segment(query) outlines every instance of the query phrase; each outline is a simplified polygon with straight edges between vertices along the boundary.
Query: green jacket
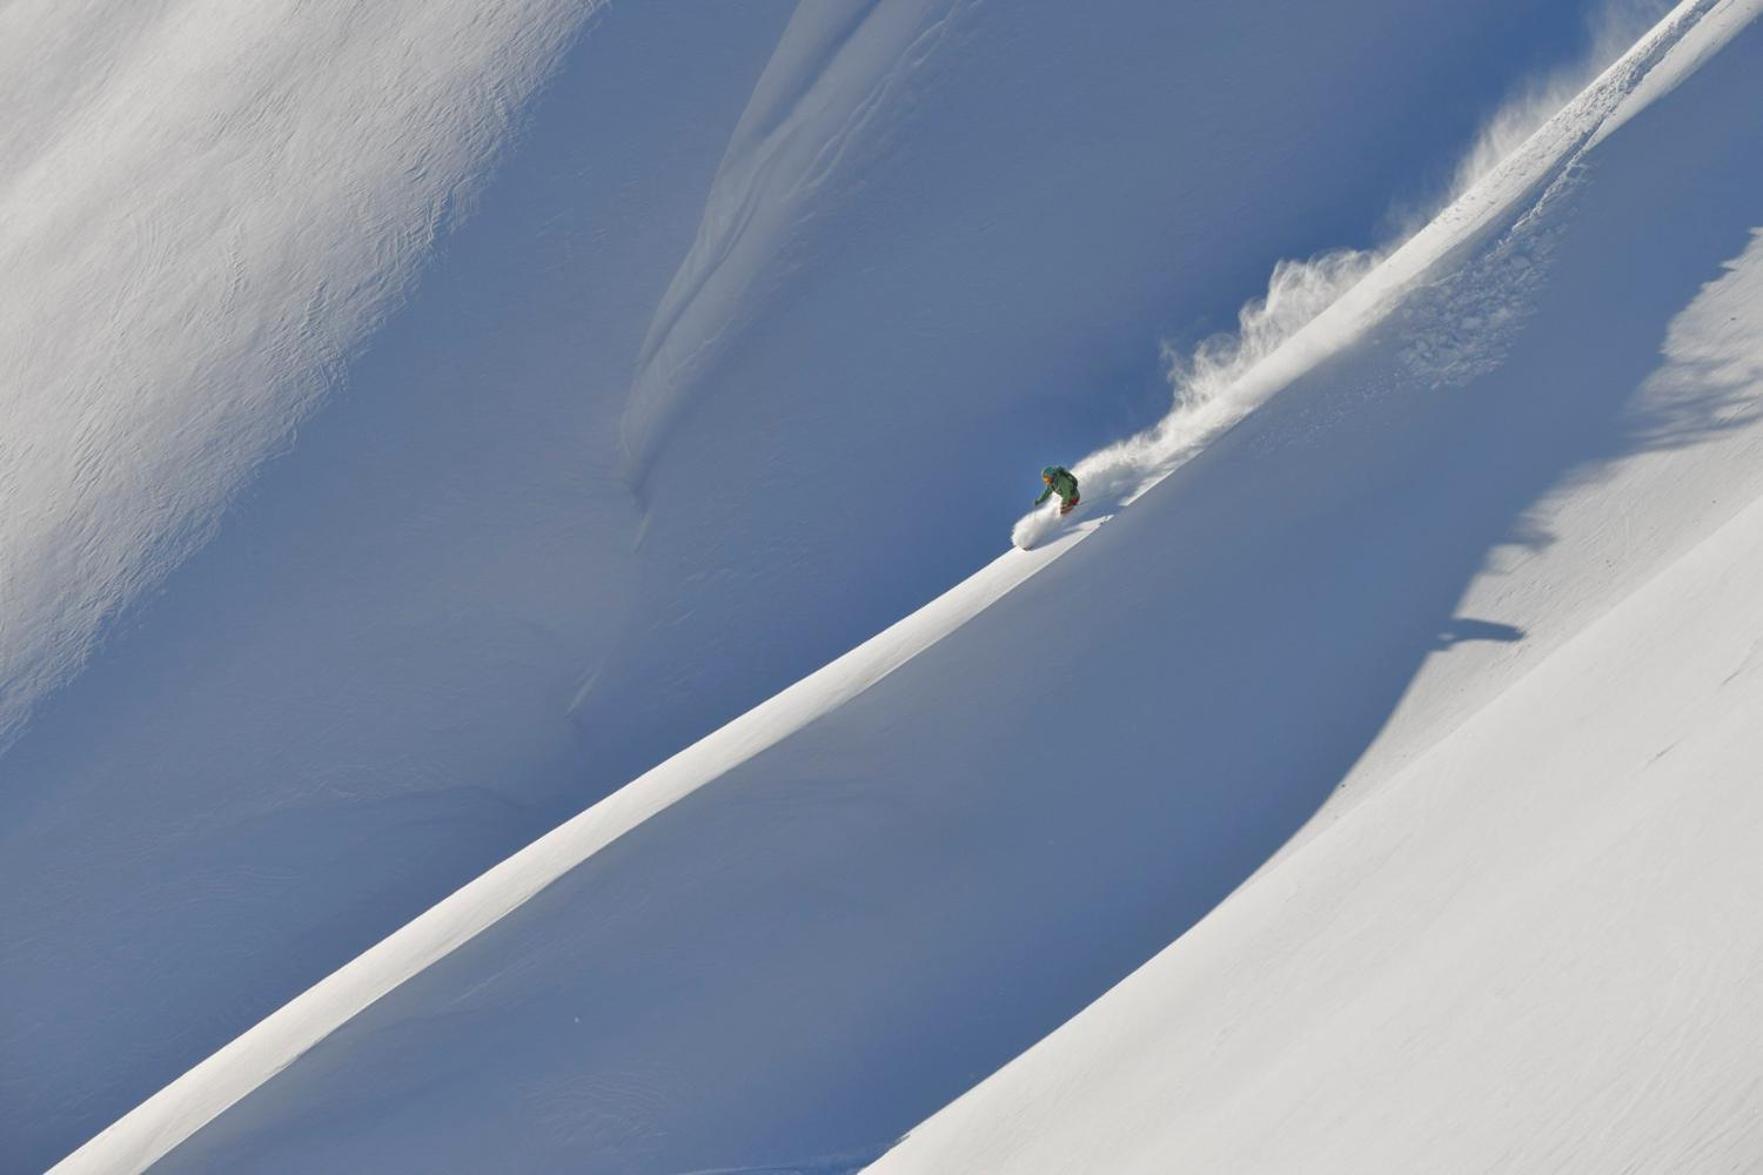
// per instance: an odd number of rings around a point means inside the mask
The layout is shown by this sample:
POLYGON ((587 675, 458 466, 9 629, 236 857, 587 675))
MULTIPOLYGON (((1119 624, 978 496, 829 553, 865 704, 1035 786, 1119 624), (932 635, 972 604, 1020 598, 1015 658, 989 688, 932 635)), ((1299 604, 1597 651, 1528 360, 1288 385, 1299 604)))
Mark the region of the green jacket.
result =
POLYGON ((1062 467, 1056 467, 1051 482, 1035 501, 1036 507, 1045 501, 1055 492, 1065 501, 1078 496, 1078 481, 1074 475, 1062 467))

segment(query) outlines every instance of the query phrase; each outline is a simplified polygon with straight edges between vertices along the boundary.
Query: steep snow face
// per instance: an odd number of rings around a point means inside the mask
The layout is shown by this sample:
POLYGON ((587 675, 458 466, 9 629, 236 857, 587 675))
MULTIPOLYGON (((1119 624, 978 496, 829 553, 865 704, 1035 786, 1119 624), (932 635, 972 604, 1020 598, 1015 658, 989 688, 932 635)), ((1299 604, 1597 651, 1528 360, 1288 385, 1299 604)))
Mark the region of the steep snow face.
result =
MULTIPOLYGON (((1345 1172, 1418 1170, 1723 1171, 1753 1168, 1763 1150, 1757 1095, 1763 1024, 1755 1009, 1754 978, 1763 957, 1752 901, 1763 876, 1754 847, 1763 828, 1756 715, 1763 704, 1763 502, 1758 500, 1598 621, 1353 812, 1237 894, 1204 923, 1036 1049, 926 1124, 874 1171, 1149 1171, 1345 1172)), ((1673 343, 1691 334, 1714 379, 1763 403, 1763 246, 1756 244, 1672 326, 1673 343)))
POLYGON ((1763 1038, 1753 985, 1763 946, 1750 901, 1758 886, 1759 649, 1763 641, 1763 232, 1752 195, 1762 177, 1763 4, 1697 5, 1698 20, 1598 127, 1567 185, 1397 319, 1380 344, 1384 362, 1344 362, 1338 380, 1409 375, 1411 394, 1441 403, 1434 467, 1409 473, 1410 510, 1450 528, 1466 521, 1431 485, 1460 476, 1483 483, 1533 481, 1549 451, 1558 469, 1466 592, 1456 621, 1322 821, 1188 934, 1052 1036, 916 1130, 875 1171, 1231 1170, 1244 1172, 1742 1170, 1763 1156, 1757 1099, 1763 1038), (1470 310, 1520 311, 1495 352, 1459 346, 1470 310), (1468 298, 1476 279, 1535 269, 1525 305, 1468 298), (1501 429, 1498 447, 1474 438, 1501 429))
POLYGON ((872 1170, 887 1173, 1225 1170, 1299 1173, 1510 1170, 1715 1172, 1753 1169, 1763 1149, 1758 1090, 1763 1031, 1753 989, 1763 953, 1753 902, 1763 876, 1755 846, 1763 828, 1756 715, 1763 704, 1763 504, 1756 503, 1581 635, 1341 823, 1238 893, 1201 925, 1030 1053, 932 1119, 872 1170))
POLYGON ((24 1166, 40 1165, 515 848, 992 559, 1050 447, 1079 451, 1159 415, 1165 396, 1152 342, 1166 328, 1229 313, 1278 256, 1371 236, 1393 192, 1441 174, 1513 78, 1571 51, 1579 9, 1528 3, 1288 5, 1278 21, 1250 6, 1114 5, 1104 19, 1071 5, 750 3, 608 7, 534 90, 590 5, 395 6, 6 5, 5 53, 44 53, 0 79, 22 116, 0 130, 39 235, 12 243, 42 291, 7 295, 27 373, 15 393, 45 420, 0 471, 33 545, 5 563, 9 694, 30 717, 0 764, 0 922, 22 947, 0 952, 0 1134, 24 1166), (688 363, 649 446, 640 500, 623 492, 620 424, 649 404, 645 338, 688 363), (489 186, 471 178, 518 114, 523 128, 489 186), (424 267, 416 262, 465 204, 476 210, 424 267), (734 239, 717 227, 746 194, 754 215, 734 239))
POLYGON ((616 416, 647 309, 688 243, 718 154, 790 8, 786 0, 713 15, 601 13, 566 77, 551 76, 560 116, 522 128, 542 167, 515 151, 485 191, 480 168, 592 5, 196 5, 5 5, 0 53, 43 51, 73 71, 10 67, 5 193, 57 194, 32 214, 45 236, 0 235, 46 279, 41 288, 7 283, 0 304, 40 328, 0 360, 37 362, 44 382, 5 383, 4 542, 35 536, 2 559, 7 683, 34 697, 35 666, 75 664, 95 630, 111 638, 31 719, 0 763, 0 917, 9 943, 0 953, 0 1167, 38 1170, 281 1002, 581 803, 550 800, 578 769, 565 710, 591 646, 616 624, 617 568, 633 524, 586 476, 616 463, 616 416), (87 607, 104 576, 145 585, 211 529, 216 537, 114 626, 87 607), (259 456, 259 441, 278 452, 214 528, 180 519, 171 504, 214 514, 259 456), (471 206, 477 214, 417 283, 436 231, 471 206), (696 83, 648 93, 654 70, 696 83), (372 344, 344 367, 349 340, 372 328, 372 344), (57 151, 77 153, 109 203, 57 151), (347 395, 322 397, 323 376, 347 384, 347 395))
POLYGON ((0 442, 0 751, 15 736, 35 703, 84 664, 105 625, 212 534, 222 509, 268 452, 289 440, 343 361, 395 301, 465 186, 589 8, 566 0, 502 0, 494 5, 267 1, 243 7, 209 0, 134 5, 17 3, 0 13, 0 68, 8 126, 0 135, 0 264, 8 276, 0 301, 0 388, 7 425, 0 442))
POLYGON ((1392 0, 1266 8, 1128 2, 1099 15, 1080 6, 904 0, 883 4, 812 4, 798 9, 720 163, 695 240, 654 308, 620 425, 641 526, 630 620, 571 707, 596 782, 611 789, 873 633, 995 556, 999 536, 1039 489, 1034 471, 1154 421, 1168 404, 1156 340, 1174 328, 1186 339, 1224 323, 1282 256, 1377 240, 1393 197, 1419 199, 1445 183, 1465 143, 1517 79, 1578 49, 1583 7, 1501 4, 1420 9, 1392 0))
MULTIPOLYGON (((1345 813, 1307 843, 1325 846, 1390 796, 1420 796, 1401 768, 1442 750, 1504 691, 1548 671, 1580 635, 1763 492, 1752 327, 1713 330, 1748 294, 1757 171, 1756 32, 1731 4, 1691 3, 1559 126, 1540 173, 1512 172, 1452 224, 1404 291, 1341 346, 1286 369, 1298 378, 1102 527, 956 630, 829 712, 790 697, 791 717, 815 720, 783 736, 759 710, 718 737, 719 776, 688 751, 689 789, 650 778, 508 864, 526 888, 545 867, 567 875, 356 1017, 168 1156, 167 1170, 262 1163, 299 1169, 382 1163, 465 1169, 499 1163, 633 1170, 852 1165, 883 1147, 914 1114, 960 1092, 1187 930, 1286 841, 1346 779, 1345 813), (1639 543, 1623 527, 1633 517, 1669 541, 1639 543), (1628 97, 1649 83, 1656 101, 1637 110, 1628 97)), ((985 1171, 1008 1162, 1025 1115, 1063 1109, 1078 1066, 1032 1067, 1042 1099, 1023 1111, 1007 1098, 974 1147, 945 1153, 985 1171)), ((1135 1134, 1111 1120, 1045 1166, 1171 1165, 1153 1130, 1135 1134)), ((1289 1040, 1182 1018, 1189 1036, 1216 1049, 1250 1038, 1239 1097, 1252 1107, 1259 1060, 1289 1040)), ((1484 810, 1448 860, 1477 851, 1509 806, 1484 810)), ((1388 845, 1341 868, 1360 878, 1417 834, 1405 819, 1388 845)), ((1197 986, 1225 993, 1244 987, 1254 960, 1197 986)), ((1275 1133, 1253 1115, 1220 1154, 1275 1133)), ((438 909, 450 918, 493 895, 476 887, 438 909)), ((939 1167, 945 1152, 909 1147, 895 1160, 939 1167)), ((1344 949, 1346 989, 1376 989, 1344 949)), ((1288 1024, 1304 1015, 1301 989, 1289 1007, 1256 1008, 1288 1024)), ((1160 1104, 1139 1102, 1126 1125, 1159 1120, 1160 1104)), ((1461 871, 1418 879, 1458 894, 1461 871)), ((1262 893, 1291 865, 1280 863, 1243 893, 1262 893)), ((1302 940, 1306 926, 1277 924, 1279 943, 1302 940)), ((1400 904, 1405 874, 1377 901, 1400 904)))
POLYGON ((1076 528, 1063 542, 1050 544, 1029 558, 1011 552, 920 610, 677 755, 479 877, 284 1006, 123 1117, 57 1167, 60 1173, 147 1167, 382 996, 517 909, 568 870, 744 760, 764 751, 852 699, 990 606, 1081 539, 1088 530, 1076 528))
MULTIPOLYGON (((1166 350, 1176 397, 1169 413, 1152 427, 1089 455, 1074 465, 1090 514, 1130 502, 1299 374, 1345 348, 1378 323, 1406 296, 1416 277, 1508 210, 1515 191, 1548 183, 1553 194, 1572 185, 1578 156, 1625 120, 1627 111, 1650 100, 1661 76, 1679 78, 1694 70, 1694 62, 1658 62, 1661 55, 1691 54, 1729 34, 1729 16, 1705 3, 1686 3, 1668 13, 1656 5, 1616 5, 1603 12, 1599 36, 1584 62, 1517 98, 1493 118, 1460 168, 1455 197, 1412 236, 1376 250, 1338 250, 1304 261, 1283 260, 1274 268, 1266 295, 1240 310, 1237 331, 1206 339, 1188 354, 1166 350), (1656 7, 1657 23, 1637 24, 1656 7)), ((1436 370, 1434 377, 1464 379, 1483 355, 1498 346, 1501 332, 1473 316, 1462 335, 1471 350, 1448 357, 1456 371, 1436 370)), ((1521 301, 1527 274, 1486 265, 1473 281, 1474 297, 1485 303, 1521 301)), ((1012 532, 1015 545, 1027 550, 1057 530, 1060 516, 1054 504, 1019 518, 1012 532)), ((1448 360, 1442 350, 1432 358, 1435 368, 1448 360)), ((1502 314, 1509 318, 1519 307, 1503 304, 1502 314)))

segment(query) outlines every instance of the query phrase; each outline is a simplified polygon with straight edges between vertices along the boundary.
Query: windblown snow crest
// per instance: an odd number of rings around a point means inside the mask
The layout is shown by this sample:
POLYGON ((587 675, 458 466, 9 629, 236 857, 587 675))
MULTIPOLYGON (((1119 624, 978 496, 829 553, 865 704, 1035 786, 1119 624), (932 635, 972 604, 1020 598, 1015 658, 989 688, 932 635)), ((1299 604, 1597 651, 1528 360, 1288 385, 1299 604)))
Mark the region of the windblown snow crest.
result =
MULTIPOLYGON (((1564 190, 1570 163, 1669 47, 1719 4, 1714 0, 1685 0, 1663 20, 1664 0, 1610 0, 1588 30, 1589 47, 1580 65, 1553 75, 1513 97, 1490 119, 1460 164, 1445 204, 1427 222, 1390 245, 1370 250, 1340 249, 1305 260, 1283 260, 1274 267, 1267 293, 1243 306, 1236 331, 1205 339, 1187 355, 1165 341, 1162 351, 1173 393, 1172 409, 1155 426, 1084 457, 1074 467, 1088 512, 1107 511, 1129 504, 1278 390, 1382 320, 1428 267, 1499 219, 1507 225, 1522 225, 1525 210, 1511 206, 1528 188, 1544 187, 1535 204, 1564 190)), ((1533 286, 1536 273, 1512 268, 1477 273, 1476 303, 1493 311, 1464 320, 1435 315, 1437 328, 1450 336, 1429 347, 1423 330, 1414 352, 1417 362, 1430 355, 1429 375, 1453 379, 1498 349, 1498 337, 1520 320, 1525 287, 1533 286)), ((1059 526, 1056 502, 1020 518, 1011 531, 1014 546, 1030 550, 1059 526)), ((1543 250, 1532 250, 1526 264, 1540 260, 1543 250)))

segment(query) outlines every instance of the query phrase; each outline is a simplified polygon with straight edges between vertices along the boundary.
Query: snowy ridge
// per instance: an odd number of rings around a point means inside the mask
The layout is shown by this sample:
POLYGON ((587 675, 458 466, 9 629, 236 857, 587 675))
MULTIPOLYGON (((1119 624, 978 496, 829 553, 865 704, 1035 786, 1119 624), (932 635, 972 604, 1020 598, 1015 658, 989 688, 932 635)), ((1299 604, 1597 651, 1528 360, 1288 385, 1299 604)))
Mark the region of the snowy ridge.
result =
POLYGON ((1098 524, 1093 523, 1032 554, 1012 551, 922 609, 649 772, 487 872, 274 1013, 90 1141, 54 1168, 66 1172, 144 1169, 376 999, 498 921, 563 874, 635 826, 759 752, 854 697, 945 636, 1068 550, 1098 524))
MULTIPOLYGON (((957 627, 1095 530, 1091 522, 1032 555, 1012 552, 940 599, 674 758, 492 870, 293 1001, 121 1120, 66 1161, 67 1170, 129 1168, 151 1162, 381 995, 478 933, 625 831, 739 762, 848 700, 957 627)), ((1134 496, 1194 449, 1294 377, 1356 338, 1385 314, 1409 283, 1559 167, 1649 62, 1710 13, 1730 13, 1732 5, 1689 3, 1626 58, 1628 72, 1607 74, 1594 94, 1561 115, 1553 135, 1531 141, 1523 165, 1501 170, 1351 291, 1351 299, 1316 317, 1244 371, 1228 410, 1180 424, 1181 439, 1165 443, 1114 490, 1124 497, 1134 496)))

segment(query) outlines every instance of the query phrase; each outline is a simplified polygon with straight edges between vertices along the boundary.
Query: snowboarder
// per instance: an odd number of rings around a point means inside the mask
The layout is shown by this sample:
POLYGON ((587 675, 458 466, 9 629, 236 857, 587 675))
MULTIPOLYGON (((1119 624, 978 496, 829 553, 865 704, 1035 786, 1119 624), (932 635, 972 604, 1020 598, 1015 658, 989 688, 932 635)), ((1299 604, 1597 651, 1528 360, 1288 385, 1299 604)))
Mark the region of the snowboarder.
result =
POLYGON ((1042 477, 1046 487, 1034 504, 1038 506, 1055 493, 1062 499, 1059 511, 1060 516, 1068 514, 1079 504, 1080 498, 1077 479, 1070 471, 1060 466, 1050 466, 1042 469, 1042 477))

